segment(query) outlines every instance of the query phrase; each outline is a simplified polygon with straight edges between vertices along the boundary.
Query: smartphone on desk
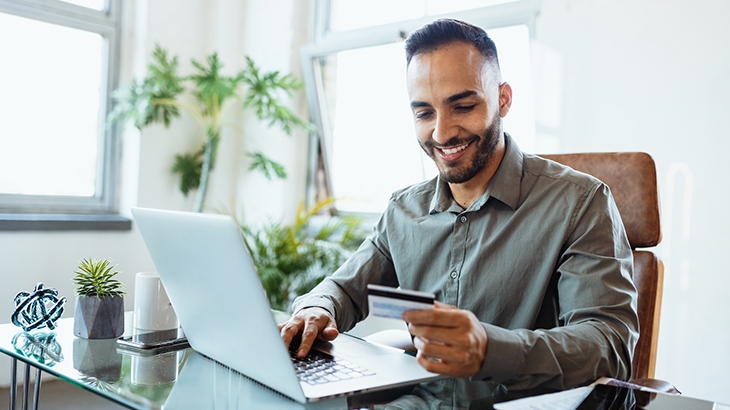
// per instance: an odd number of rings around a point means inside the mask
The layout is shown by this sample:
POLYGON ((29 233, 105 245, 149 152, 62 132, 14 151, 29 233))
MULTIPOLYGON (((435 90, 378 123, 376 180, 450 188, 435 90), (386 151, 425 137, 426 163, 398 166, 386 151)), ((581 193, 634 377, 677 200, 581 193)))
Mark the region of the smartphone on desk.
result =
POLYGON ((190 344, 181 329, 169 329, 171 330, 149 331, 145 331, 129 336, 122 336, 117 341, 118 347, 138 353, 156 354, 165 351, 188 348, 190 344))

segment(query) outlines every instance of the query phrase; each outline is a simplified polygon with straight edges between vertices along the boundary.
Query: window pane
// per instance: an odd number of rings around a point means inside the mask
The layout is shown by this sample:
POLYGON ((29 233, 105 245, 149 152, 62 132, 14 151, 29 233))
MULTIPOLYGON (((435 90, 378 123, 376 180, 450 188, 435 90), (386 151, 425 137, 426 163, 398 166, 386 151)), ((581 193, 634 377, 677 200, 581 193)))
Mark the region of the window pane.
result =
POLYGON ((345 51, 325 60, 325 83, 332 133, 331 172, 334 196, 342 199, 338 201, 338 209, 355 212, 381 212, 394 190, 434 176, 436 171, 430 159, 423 154, 417 144, 413 128, 405 83, 405 60, 401 42, 388 45, 345 51))
MULTIPOLYGON (((393 191, 433 177, 437 172, 432 160, 423 153, 416 139, 405 83, 405 58, 402 43, 344 51, 320 60, 332 141, 327 141, 326 146, 330 148, 332 194, 338 198, 338 209, 343 211, 379 213, 383 211, 393 191)), ((513 136, 523 150, 531 151, 534 138, 534 119, 532 105, 528 29, 524 26, 516 26, 488 31, 499 49, 503 80, 511 83, 514 93, 513 106, 504 121, 505 130, 513 136)))
POLYGON ((490 6, 503 3, 512 2, 516 0, 461 0, 457 1, 451 0, 427 0, 427 15, 436 15, 459 11, 467 10, 490 6))
POLYGON ((330 30, 333 32, 350 30, 386 24, 404 20, 415 19, 428 15, 433 16, 460 11, 486 7, 498 4, 512 2, 517 0, 400 0, 396 1, 390 0, 372 0, 360 2, 355 2, 351 0, 331 0, 330 21, 330 30))
POLYGON ((503 81, 508 82, 513 90, 513 100, 512 105, 507 116, 503 118, 504 131, 510 134, 523 151, 535 153, 535 128, 530 47, 529 31, 526 25, 519 25, 488 30, 489 35, 497 45, 498 55, 503 81))
POLYGON ((425 8, 425 0, 372 0, 355 2, 351 0, 332 0, 331 4, 330 19, 330 30, 334 32, 338 31, 342 31, 374 26, 405 20, 417 18, 424 16, 425 8), (387 13, 382 11, 387 9, 387 13))
POLYGON ((4 115, 0 124, 0 193, 47 195, 94 196, 97 175, 98 141, 101 93, 103 40, 100 35, 0 13, 0 37, 14 40, 0 42, 0 54, 3 58, 3 74, 0 78, 0 111, 4 115))
POLYGON ((105 10, 105 6, 106 0, 61 0, 67 3, 74 4, 80 6, 89 8, 100 11, 105 10))

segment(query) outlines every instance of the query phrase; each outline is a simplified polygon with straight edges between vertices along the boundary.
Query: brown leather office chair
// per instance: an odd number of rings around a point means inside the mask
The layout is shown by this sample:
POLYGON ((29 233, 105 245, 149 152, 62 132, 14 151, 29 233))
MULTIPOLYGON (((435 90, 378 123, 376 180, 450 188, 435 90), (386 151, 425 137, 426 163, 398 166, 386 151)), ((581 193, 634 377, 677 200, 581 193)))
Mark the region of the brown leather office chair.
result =
POLYGON ((647 248, 656 246, 661 241, 656 171, 654 162, 648 154, 636 152, 625 153, 593 153, 546 155, 542 156, 596 177, 608 185, 614 197, 627 233, 634 257, 634 282, 638 291, 638 313, 640 325, 640 337, 634 353, 632 365, 632 379, 645 379, 654 377, 663 281, 663 264, 651 250, 636 248, 647 248))

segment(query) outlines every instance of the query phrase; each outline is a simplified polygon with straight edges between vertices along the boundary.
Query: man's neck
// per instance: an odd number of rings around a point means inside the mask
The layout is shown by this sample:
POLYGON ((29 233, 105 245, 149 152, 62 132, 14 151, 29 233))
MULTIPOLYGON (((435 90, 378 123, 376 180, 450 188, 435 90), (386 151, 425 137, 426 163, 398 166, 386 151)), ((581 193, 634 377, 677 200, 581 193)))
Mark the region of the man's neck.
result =
POLYGON ((456 184, 449 183, 450 190, 453 198, 463 209, 467 209, 473 202, 485 193, 504 156, 506 148, 506 144, 503 137, 495 148, 494 153, 484 168, 472 178, 464 183, 456 184))

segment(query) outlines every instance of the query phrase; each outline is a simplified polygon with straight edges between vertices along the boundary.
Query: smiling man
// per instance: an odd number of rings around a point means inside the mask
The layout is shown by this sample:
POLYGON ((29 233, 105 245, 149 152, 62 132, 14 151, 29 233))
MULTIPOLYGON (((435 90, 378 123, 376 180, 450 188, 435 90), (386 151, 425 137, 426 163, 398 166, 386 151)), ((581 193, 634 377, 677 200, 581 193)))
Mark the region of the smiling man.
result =
MULTIPOLYGON (((486 59, 474 45, 463 42, 451 42, 429 52, 424 50, 417 54, 408 54, 407 84, 414 118, 417 137, 422 148, 435 162, 440 172, 441 179, 449 184, 453 198, 465 209, 478 197, 484 193, 504 154, 505 147, 501 120, 507 113, 511 105, 511 87, 501 81, 495 53, 493 59, 486 59)), ((413 36, 408 46, 413 46, 416 40, 413 36)))
POLYGON ((503 129, 502 118, 508 114, 512 101, 512 88, 501 79, 496 46, 482 29, 460 21, 437 20, 412 34, 406 41, 407 85, 418 143, 439 168, 439 177, 396 191, 371 235, 342 267, 313 290, 295 301, 295 315, 280 328, 286 344, 301 333, 300 356, 306 354, 315 339, 331 340, 369 315, 365 288, 369 283, 433 292, 438 301, 434 309, 407 311, 403 316, 411 334, 419 363, 430 371, 454 377, 418 386, 408 398, 457 406, 569 388, 590 383, 603 375, 623 379, 629 377, 633 350, 637 340, 636 291, 632 282, 632 255, 621 220, 608 187, 596 179, 522 151, 503 129))

